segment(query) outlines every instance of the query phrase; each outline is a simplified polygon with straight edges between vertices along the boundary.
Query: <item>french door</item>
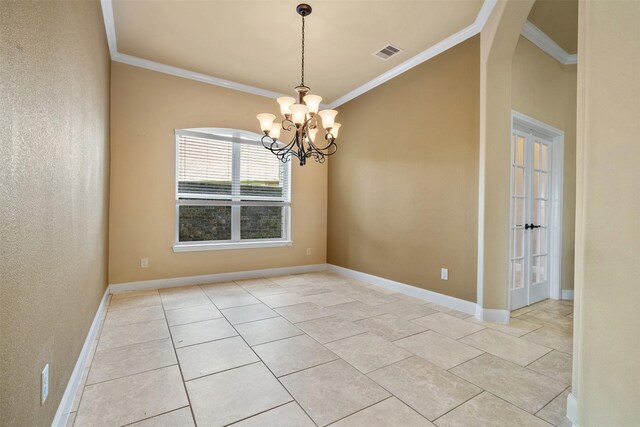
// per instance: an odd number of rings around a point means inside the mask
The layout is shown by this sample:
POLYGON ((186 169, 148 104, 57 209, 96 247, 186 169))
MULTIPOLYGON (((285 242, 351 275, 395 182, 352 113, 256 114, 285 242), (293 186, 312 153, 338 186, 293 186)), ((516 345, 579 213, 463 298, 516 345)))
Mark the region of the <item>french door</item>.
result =
POLYGON ((552 140, 516 129, 512 132, 510 243, 510 305, 511 311, 550 297, 549 267, 550 231, 549 222, 551 205, 550 201, 552 140))

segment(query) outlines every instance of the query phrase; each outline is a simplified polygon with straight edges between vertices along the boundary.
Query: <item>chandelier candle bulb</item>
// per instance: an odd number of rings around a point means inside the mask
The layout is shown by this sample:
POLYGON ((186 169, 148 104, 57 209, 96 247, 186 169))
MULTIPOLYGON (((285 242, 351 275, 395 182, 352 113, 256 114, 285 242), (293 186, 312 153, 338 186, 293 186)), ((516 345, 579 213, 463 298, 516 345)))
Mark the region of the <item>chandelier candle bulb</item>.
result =
POLYGON ((336 110, 323 110, 318 113, 322 119, 323 127, 328 130, 332 128, 333 128, 335 118, 338 113, 336 110))
POLYGON ((281 114, 286 117, 291 115, 290 107, 296 102, 295 98, 286 96, 278 97, 277 101, 280 106, 281 114))
POLYGON ((341 125, 340 123, 334 123, 334 124, 330 132, 334 139, 338 137, 338 132, 341 125))
POLYGON ((309 110, 311 117, 317 113, 319 109, 320 103, 322 101, 322 97, 317 95, 306 95, 303 99, 309 110))
POLYGON ((274 141, 280 137, 280 133, 282 129, 282 124, 278 122, 274 122, 272 125, 269 135, 274 141))
POLYGON ((268 113, 261 113, 256 116, 260 123, 261 129, 266 134, 267 134, 271 131, 272 127, 272 125, 276 117, 275 115, 268 113))
POLYGON ((315 137, 318 131, 317 127, 309 130, 308 134, 311 141, 312 142, 316 141, 315 140, 315 137))
POLYGON ((318 111, 322 100, 321 96, 309 94, 310 88, 305 85, 304 73, 305 41, 305 20, 312 12, 312 6, 303 3, 296 6, 296 13, 302 17, 301 83, 294 88, 297 94, 297 98, 286 96, 279 97, 277 101, 284 119, 278 122, 274 122, 276 116, 268 113, 258 114, 257 117, 264 135, 261 140, 262 145, 284 163, 289 162, 293 156, 298 159, 301 166, 305 165, 308 159, 312 159, 319 163, 324 163, 327 156, 333 155, 337 150, 336 140, 340 124, 334 123, 338 111, 332 110, 318 111), (317 147, 314 142, 319 131, 319 124, 316 115, 320 116, 327 134, 325 136, 326 144, 322 142, 321 147, 317 147), (282 136, 287 139, 293 133, 289 142, 283 140, 276 143, 283 130, 287 132, 282 136))
POLYGON ((297 125, 302 125, 305 121, 308 110, 307 106, 303 104, 295 104, 290 107, 292 117, 292 121, 297 125))

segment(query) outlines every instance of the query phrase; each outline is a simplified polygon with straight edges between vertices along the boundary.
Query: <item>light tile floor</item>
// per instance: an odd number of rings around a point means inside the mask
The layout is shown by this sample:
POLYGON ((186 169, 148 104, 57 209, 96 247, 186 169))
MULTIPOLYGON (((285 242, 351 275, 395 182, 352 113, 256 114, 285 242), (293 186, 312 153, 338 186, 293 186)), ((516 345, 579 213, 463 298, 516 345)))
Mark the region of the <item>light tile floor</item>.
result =
POLYGON ((466 314, 328 272, 315 273, 113 295, 74 403, 67 425, 84 426, 263 426, 550 426, 572 426, 564 415, 571 381, 572 320, 573 302, 547 300, 513 312, 510 325, 484 323, 466 314))

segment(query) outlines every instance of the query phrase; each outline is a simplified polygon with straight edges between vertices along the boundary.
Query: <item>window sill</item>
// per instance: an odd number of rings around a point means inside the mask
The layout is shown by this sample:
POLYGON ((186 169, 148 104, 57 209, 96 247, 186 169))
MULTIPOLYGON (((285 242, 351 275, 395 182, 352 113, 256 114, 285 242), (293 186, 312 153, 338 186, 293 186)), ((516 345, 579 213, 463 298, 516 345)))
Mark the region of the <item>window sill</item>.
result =
POLYGON ((188 243, 186 242, 174 244, 173 249, 174 252, 185 252, 202 251, 221 250, 244 249, 281 247, 292 246, 292 240, 279 240, 277 241, 256 241, 244 242, 222 243, 188 243))

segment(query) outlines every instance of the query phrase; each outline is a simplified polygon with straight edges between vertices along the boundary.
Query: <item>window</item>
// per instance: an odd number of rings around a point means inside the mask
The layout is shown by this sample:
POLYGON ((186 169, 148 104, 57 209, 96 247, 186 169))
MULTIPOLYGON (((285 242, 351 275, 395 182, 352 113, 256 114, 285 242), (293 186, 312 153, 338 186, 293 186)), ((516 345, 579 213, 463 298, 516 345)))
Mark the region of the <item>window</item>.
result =
POLYGON ((290 163, 283 164, 260 143, 260 135, 244 131, 229 129, 206 129, 176 130, 176 214, 177 222, 175 251, 185 251, 290 245, 290 163))

